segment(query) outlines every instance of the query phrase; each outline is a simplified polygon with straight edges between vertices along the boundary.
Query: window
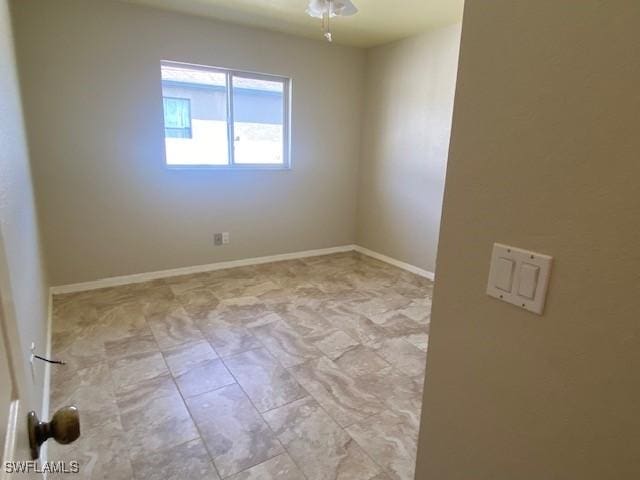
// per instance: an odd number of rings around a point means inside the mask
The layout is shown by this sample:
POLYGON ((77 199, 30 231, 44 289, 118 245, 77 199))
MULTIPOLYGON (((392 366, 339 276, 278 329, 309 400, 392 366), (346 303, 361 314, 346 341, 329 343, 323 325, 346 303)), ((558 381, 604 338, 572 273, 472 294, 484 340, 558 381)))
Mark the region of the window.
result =
POLYGON ((182 98, 163 97, 165 137, 170 138, 192 138, 191 123, 191 117, 190 100, 182 98))
POLYGON ((233 71, 219 68, 195 66, 163 61, 161 65, 165 135, 166 159, 169 166, 199 166, 237 168, 287 168, 289 164, 289 79, 276 76, 233 71))

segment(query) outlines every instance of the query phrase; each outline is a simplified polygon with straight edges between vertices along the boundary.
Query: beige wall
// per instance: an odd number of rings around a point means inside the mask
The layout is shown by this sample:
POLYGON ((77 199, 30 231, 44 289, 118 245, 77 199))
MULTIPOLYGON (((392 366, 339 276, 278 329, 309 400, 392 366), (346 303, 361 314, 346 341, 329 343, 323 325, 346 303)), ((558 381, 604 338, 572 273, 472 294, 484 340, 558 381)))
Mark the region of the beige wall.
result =
POLYGON ((36 184, 41 208, 43 237, 53 285, 58 285, 107 277, 242 258, 350 244, 355 240, 356 195, 364 56, 364 51, 345 47, 114 2, 86 0, 18 0, 14 4, 18 52, 36 184), (293 79, 292 171, 244 171, 170 170, 164 167, 163 123, 159 63, 166 59, 286 75, 293 79), (224 247, 213 247, 213 232, 231 231, 232 244, 224 247))
MULTIPOLYGON (((0 261, 0 293, 6 313, 16 320, 21 344, 11 346, 21 348, 24 359, 24 371, 29 372, 30 343, 34 341, 39 353, 46 353, 48 287, 41 255, 34 196, 23 119, 15 60, 10 18, 7 0, 0 0, 0 200, 0 255, 5 255, 0 261)), ((37 363, 29 399, 35 403, 29 407, 38 409, 42 403, 43 375, 43 363, 37 363)))
POLYGON ((452 114, 460 35, 460 25, 453 25, 402 41, 368 51, 366 67, 366 89, 358 203, 358 219, 357 240, 360 245, 427 270, 434 272, 452 114))
POLYGON ((543 1, 529 2, 467 0, 463 27, 461 56, 433 307, 424 409, 417 479, 459 480, 592 480, 640 478, 640 160, 640 28, 640 2, 619 0, 543 1), (545 316, 536 316, 486 296, 485 291, 492 243, 497 241, 546 253, 555 257, 545 316))

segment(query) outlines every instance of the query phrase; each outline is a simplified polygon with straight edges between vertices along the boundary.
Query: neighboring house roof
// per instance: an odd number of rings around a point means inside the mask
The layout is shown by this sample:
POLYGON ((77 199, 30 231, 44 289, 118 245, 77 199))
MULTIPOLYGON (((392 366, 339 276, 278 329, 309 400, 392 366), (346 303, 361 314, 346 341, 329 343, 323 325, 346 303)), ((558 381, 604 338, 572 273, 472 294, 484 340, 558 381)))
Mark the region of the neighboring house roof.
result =
MULTIPOLYGON (((194 84, 225 87, 226 83, 226 75, 222 72, 204 69, 188 68, 184 68, 162 65, 162 80, 167 81, 194 84)), ((233 82, 235 87, 246 89, 277 92, 282 92, 282 83, 250 78, 245 78, 234 76, 233 82)))

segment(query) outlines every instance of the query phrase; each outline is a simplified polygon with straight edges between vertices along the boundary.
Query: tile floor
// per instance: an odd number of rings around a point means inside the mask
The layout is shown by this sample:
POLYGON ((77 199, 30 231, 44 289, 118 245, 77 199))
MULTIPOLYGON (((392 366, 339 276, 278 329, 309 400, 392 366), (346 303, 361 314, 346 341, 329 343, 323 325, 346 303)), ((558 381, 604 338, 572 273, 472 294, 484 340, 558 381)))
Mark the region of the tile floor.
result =
POLYGON ((64 446, 49 442, 49 460, 80 460, 81 473, 74 478, 117 479, 350 480, 413 479, 428 335, 432 282, 359 254, 347 253, 165 279, 152 282, 54 297, 53 354, 69 363, 52 369, 52 411, 71 402, 80 408, 82 436, 75 444, 64 446))

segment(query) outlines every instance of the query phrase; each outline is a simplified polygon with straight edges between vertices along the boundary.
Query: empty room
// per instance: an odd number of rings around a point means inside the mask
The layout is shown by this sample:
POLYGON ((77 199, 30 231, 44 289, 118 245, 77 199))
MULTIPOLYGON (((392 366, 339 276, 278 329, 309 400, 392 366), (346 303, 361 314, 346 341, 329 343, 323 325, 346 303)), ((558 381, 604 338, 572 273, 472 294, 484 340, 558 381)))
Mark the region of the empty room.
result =
POLYGON ((640 261, 638 256, 640 80, 640 3, 621 0, 556 1, 403 0, 0 0, 0 424, 1 480, 57 478, 133 480, 507 480, 639 478, 640 261))

